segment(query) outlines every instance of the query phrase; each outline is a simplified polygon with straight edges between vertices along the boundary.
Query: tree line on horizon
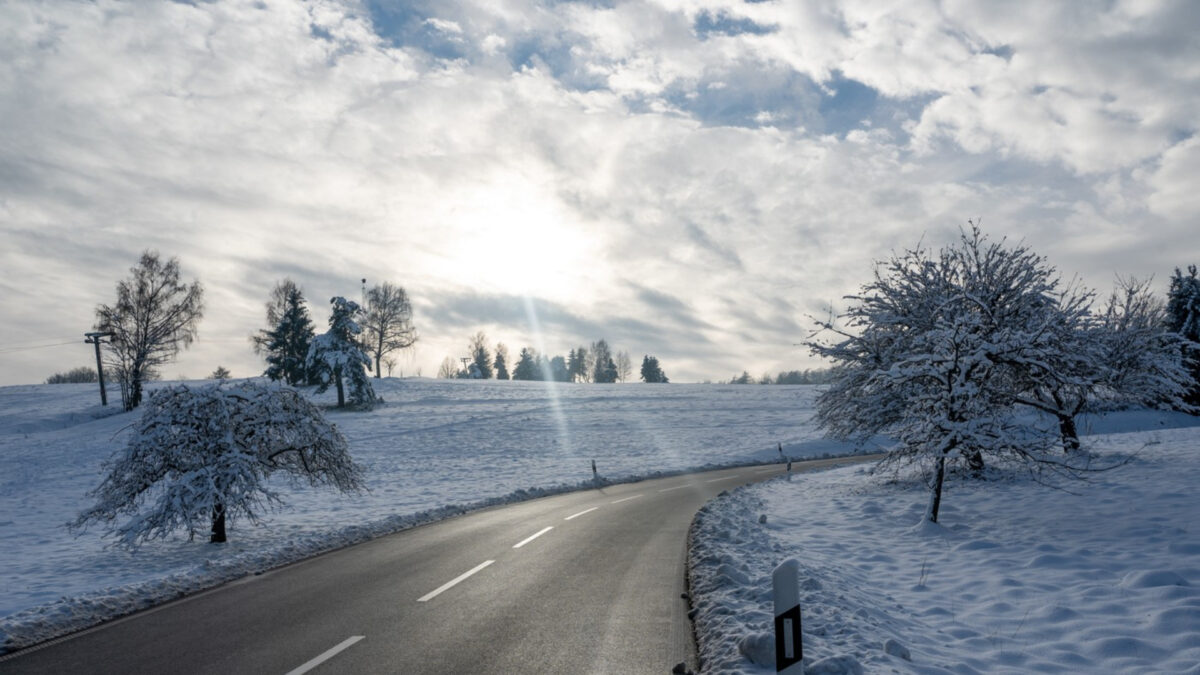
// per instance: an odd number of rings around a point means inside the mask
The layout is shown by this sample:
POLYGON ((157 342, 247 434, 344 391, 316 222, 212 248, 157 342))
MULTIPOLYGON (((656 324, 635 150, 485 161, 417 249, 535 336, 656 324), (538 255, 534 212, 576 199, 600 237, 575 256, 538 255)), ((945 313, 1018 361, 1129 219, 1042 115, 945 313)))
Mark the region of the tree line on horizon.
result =
MULTIPOLYGON (((530 347, 522 348, 510 372, 510 355, 505 343, 497 343, 493 354, 484 331, 478 331, 468 342, 468 356, 460 360, 462 365, 450 356, 444 358, 439 368, 437 376, 444 379, 486 379, 591 383, 612 383, 629 381, 633 372, 632 361, 627 351, 614 352, 603 337, 590 345, 570 349, 567 356, 547 356, 530 347)), ((640 373, 641 381, 648 383, 668 383, 669 379, 655 356, 646 354, 643 358, 640 373)))

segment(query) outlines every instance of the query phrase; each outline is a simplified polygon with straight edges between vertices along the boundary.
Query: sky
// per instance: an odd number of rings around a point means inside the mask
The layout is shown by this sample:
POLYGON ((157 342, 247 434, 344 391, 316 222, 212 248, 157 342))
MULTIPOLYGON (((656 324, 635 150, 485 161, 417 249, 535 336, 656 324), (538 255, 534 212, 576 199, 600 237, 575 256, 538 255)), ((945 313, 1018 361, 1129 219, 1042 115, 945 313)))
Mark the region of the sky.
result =
POLYGON ((1162 292, 1174 267, 1200 263, 1200 39, 1200 4, 1189 0, 938 2, 644 0, 640 2, 296 0, 161 2, 7 0, 0 13, 0 385, 31 383, 95 360, 83 337, 144 249, 179 258, 185 279, 203 283, 207 305, 196 342, 162 370, 166 379, 205 377, 221 364, 239 378, 262 373, 247 336, 265 327, 265 304, 275 283, 287 276, 302 286, 319 329, 324 329, 331 296, 360 297, 362 282, 401 284, 412 298, 419 343, 400 358, 393 374, 434 376, 443 358, 464 356, 477 330, 516 353, 525 345, 553 355, 604 338, 616 351, 655 355, 673 381, 715 380, 821 366, 801 345, 819 319, 870 278, 874 262, 908 246, 950 244, 969 220, 980 221, 988 236, 1026 242, 1061 272, 1107 295, 1116 275, 1153 278, 1162 292))

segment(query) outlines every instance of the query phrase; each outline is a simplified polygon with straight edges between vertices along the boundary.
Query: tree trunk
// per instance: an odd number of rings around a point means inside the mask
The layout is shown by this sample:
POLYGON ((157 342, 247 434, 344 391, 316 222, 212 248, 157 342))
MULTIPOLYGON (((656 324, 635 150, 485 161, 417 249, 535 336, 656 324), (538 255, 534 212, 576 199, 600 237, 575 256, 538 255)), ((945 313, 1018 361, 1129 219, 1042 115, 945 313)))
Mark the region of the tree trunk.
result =
POLYGON ((377 352, 375 359, 375 378, 380 380, 381 376, 381 365, 380 367, 381 360, 381 355, 377 352))
POLYGON ((335 374, 337 397, 338 400, 337 407, 342 408, 345 404, 344 389, 340 369, 335 374))
POLYGON ((944 481, 945 469, 945 455, 941 455, 937 461, 937 467, 934 484, 927 513, 927 518, 930 522, 937 523, 940 506, 942 489, 944 481))
POLYGON ((981 452, 978 450, 973 450, 965 454, 969 470, 974 478, 983 478, 983 474, 985 466, 981 452))
POLYGON ((225 518, 225 510, 223 504, 218 502, 213 508, 210 543, 222 543, 226 542, 225 518))
POLYGON ((1080 450, 1080 442, 1078 436, 1076 425, 1072 416, 1064 415, 1059 415, 1058 418, 1064 450, 1066 454, 1072 454, 1080 450))

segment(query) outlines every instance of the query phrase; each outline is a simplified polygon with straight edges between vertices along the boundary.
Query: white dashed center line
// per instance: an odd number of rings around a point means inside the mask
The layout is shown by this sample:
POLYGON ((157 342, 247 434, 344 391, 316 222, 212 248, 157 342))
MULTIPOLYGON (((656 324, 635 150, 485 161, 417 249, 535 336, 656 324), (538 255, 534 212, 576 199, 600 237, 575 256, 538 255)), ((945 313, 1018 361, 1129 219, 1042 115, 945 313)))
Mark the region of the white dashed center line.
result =
POLYGON ((707 483, 711 483, 735 479, 741 477, 738 475, 734 475, 732 476, 728 476, 723 478, 719 478, 705 481, 707 483))
POLYGON ((365 636, 358 635, 352 636, 335 646, 293 670, 289 671, 286 675, 302 675, 335 656, 364 638, 365 636))
POLYGON ((686 484, 677 486, 669 488, 661 489, 660 488, 659 492, 664 492, 676 490, 685 488, 690 487, 690 484, 686 484))
POLYGON ((532 535, 521 541, 513 546, 514 549, 519 548, 523 546, 544 534, 552 530, 553 526, 549 526, 532 535))
POLYGON ((644 496, 640 494, 620 499, 610 502, 612 504, 617 504, 644 496))
POLYGON ((432 599, 473 575, 477 573, 495 562, 494 560, 488 560, 481 564, 441 586, 433 591, 418 599, 418 602, 426 602, 432 599))
POLYGON ((568 521, 591 512, 596 510, 600 507, 593 507, 588 509, 572 515, 563 519, 568 521))

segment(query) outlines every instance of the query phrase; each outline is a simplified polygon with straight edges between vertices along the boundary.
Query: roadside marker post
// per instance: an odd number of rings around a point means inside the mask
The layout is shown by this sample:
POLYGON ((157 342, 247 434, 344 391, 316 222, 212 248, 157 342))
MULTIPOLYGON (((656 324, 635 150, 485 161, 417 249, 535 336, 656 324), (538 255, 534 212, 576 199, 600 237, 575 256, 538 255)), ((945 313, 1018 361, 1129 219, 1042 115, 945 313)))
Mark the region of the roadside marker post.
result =
POLYGON ((799 563, 794 559, 788 559, 779 565, 773 572, 773 587, 776 671, 788 675, 803 675, 804 671, 801 631, 801 615, 798 576, 799 576, 799 563))

